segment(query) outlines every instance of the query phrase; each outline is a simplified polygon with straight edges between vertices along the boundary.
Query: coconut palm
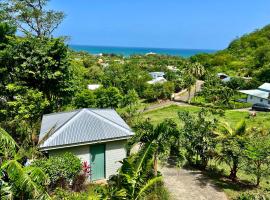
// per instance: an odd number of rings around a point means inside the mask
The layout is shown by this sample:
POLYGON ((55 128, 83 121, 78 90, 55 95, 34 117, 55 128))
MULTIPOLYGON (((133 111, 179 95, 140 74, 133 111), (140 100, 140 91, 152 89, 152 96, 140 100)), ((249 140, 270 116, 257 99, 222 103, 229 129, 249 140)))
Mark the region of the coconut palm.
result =
MULTIPOLYGON (((44 187, 48 181, 47 175, 39 168, 30 166, 25 167, 19 162, 21 159, 19 147, 15 141, 7 132, 0 128, 0 157, 2 161, 0 164, 1 176, 4 172, 7 176, 8 181, 4 182, 5 186, 1 188, 1 193, 8 194, 5 196, 10 196, 8 190, 12 190, 19 191, 20 189, 20 199, 30 198, 41 199, 50 199, 49 195, 45 192, 44 187)), ((0 177, 1 179, 4 177, 0 177)))
POLYGON ((248 134, 245 121, 240 121, 234 128, 227 123, 223 122, 221 124, 220 122, 219 131, 214 132, 217 134, 216 140, 220 142, 221 146, 221 150, 218 156, 217 155, 217 159, 225 162, 230 168, 230 173, 229 177, 232 181, 236 181, 237 177, 237 173, 240 166, 241 161, 245 147, 245 138, 248 134))

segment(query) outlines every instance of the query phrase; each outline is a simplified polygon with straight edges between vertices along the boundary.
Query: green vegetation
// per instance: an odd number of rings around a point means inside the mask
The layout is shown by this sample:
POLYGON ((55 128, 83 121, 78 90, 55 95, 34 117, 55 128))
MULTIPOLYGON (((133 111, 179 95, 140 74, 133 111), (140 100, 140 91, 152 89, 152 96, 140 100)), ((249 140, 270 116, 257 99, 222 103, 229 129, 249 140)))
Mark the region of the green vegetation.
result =
POLYGON ((268 195, 269 189, 270 137, 269 139, 270 114, 259 112, 256 116, 252 116, 246 111, 227 110, 233 108, 247 107, 251 105, 235 102, 242 96, 235 92, 239 89, 255 88, 262 82, 270 82, 270 53, 270 25, 233 41, 228 48, 211 55, 205 54, 197 55, 187 59, 175 56, 155 55, 135 55, 128 57, 114 54, 98 56, 70 50, 66 44, 64 38, 53 38, 52 33, 65 16, 62 12, 45 9, 48 0, 38 0, 24 1, 0 1, 0 127, 0 177, 1 184, 0 195, 6 199, 117 199, 148 200, 170 199, 168 193, 162 182, 162 175, 158 170, 158 160, 166 161, 173 156, 177 166, 187 165, 200 168, 216 182, 231 198, 246 199, 253 199, 257 196, 268 195), (85 107, 108 108, 115 108, 137 133, 129 142, 130 146, 140 143, 141 147, 138 153, 130 155, 124 160, 118 174, 110 178, 108 185, 84 184, 90 173, 90 167, 71 154, 66 154, 45 159, 37 148, 40 121, 43 114, 85 107), (141 115, 138 111, 142 106, 158 101, 171 99, 172 93, 187 89, 190 102, 208 109, 195 106, 171 106, 146 112, 141 115), (147 84, 151 78, 149 72, 164 71, 167 83, 147 84), (191 100, 191 93, 197 79, 206 81, 201 91, 191 100), (222 83, 216 76, 216 72, 224 72, 234 76, 229 83, 222 83), (99 84, 103 86, 93 92, 87 89, 87 84, 99 84), (16 37, 16 30, 20 30, 25 35, 16 37), (252 76, 253 80, 246 80, 241 76, 252 76), (30 158, 34 160, 33 164, 26 163, 30 158), (172 65, 174 70, 167 68, 172 65))
POLYGON ((270 40, 268 36, 270 31, 270 26, 268 25, 263 28, 255 31, 253 33, 247 34, 235 40, 230 43, 227 49, 218 52, 214 54, 206 54, 196 55, 190 58, 193 61, 199 62, 202 64, 208 69, 215 72, 224 72, 232 76, 250 76, 256 80, 260 82, 270 82, 269 75, 270 68, 269 67, 269 50, 270 40))

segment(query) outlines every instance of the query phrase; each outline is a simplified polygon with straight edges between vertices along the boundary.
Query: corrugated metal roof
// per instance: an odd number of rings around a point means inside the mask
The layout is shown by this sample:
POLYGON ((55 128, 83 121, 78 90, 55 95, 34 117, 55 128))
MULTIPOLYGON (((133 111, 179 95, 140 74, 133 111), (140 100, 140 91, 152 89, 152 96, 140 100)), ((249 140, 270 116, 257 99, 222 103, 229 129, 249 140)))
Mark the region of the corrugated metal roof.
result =
POLYGON ((268 99, 269 94, 270 93, 262 90, 254 89, 256 90, 239 90, 239 92, 250 95, 265 99, 268 99))
POLYGON ((68 145, 91 142, 103 140, 115 139, 120 138, 129 137, 133 135, 133 133, 129 127, 119 115, 114 110, 110 109, 82 109, 63 113, 57 113, 49 115, 45 115, 42 120, 40 135, 40 142, 48 132, 53 129, 52 133, 46 140, 41 142, 40 148, 48 148, 60 146, 68 145))
POLYGON ((265 83, 259 87, 259 89, 264 90, 270 92, 270 83, 265 83))

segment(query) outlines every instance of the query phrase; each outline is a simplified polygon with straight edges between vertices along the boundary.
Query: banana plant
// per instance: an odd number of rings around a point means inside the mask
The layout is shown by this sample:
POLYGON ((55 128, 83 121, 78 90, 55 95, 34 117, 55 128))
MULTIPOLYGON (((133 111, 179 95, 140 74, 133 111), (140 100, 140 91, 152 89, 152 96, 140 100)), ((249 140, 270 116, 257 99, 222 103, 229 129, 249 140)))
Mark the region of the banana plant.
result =
POLYGON ((48 177, 40 168, 29 166, 24 167, 19 161, 21 158, 19 151, 19 147, 13 138, 4 130, 0 128, 0 157, 2 161, 0 163, 0 171, 5 173, 9 179, 4 184, 5 187, 2 186, 1 193, 7 194, 7 198, 12 198, 9 191, 15 191, 21 190, 20 198, 23 199, 28 198, 24 196, 27 196, 36 199, 51 199, 47 193, 44 188, 48 181, 48 177))

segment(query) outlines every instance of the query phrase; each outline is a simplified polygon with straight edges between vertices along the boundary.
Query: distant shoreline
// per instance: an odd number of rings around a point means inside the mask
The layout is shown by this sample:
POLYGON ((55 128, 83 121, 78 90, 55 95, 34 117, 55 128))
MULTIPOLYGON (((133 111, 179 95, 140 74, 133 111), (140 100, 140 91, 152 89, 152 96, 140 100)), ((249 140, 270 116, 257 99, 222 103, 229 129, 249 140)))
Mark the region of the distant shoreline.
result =
POLYGON ((106 46, 85 45, 79 45, 69 44, 69 47, 75 51, 85 51, 92 54, 99 54, 103 53, 110 54, 117 54, 125 56, 128 56, 136 54, 144 55, 148 53, 152 53, 166 55, 189 57, 196 54, 201 53, 213 53, 219 50, 203 49, 187 49, 167 48, 162 48, 142 47, 126 47, 106 46))

